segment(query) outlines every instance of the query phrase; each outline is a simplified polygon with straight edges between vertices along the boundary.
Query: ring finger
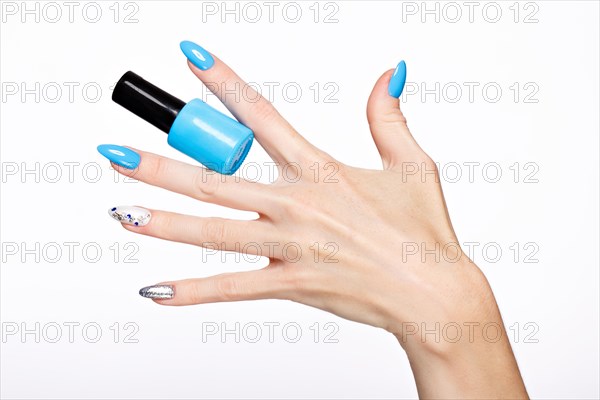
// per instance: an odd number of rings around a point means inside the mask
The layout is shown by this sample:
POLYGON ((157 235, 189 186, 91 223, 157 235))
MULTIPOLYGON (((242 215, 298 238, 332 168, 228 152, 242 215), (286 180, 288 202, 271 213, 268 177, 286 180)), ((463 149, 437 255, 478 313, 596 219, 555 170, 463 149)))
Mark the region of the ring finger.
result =
POLYGON ((171 241, 189 244, 220 251, 232 251, 272 258, 278 256, 271 251, 277 239, 273 233, 273 228, 268 222, 260 220, 243 221, 218 218, 204 218, 157 210, 152 210, 149 222, 143 226, 136 226, 123 223, 123 227, 132 232, 171 241))

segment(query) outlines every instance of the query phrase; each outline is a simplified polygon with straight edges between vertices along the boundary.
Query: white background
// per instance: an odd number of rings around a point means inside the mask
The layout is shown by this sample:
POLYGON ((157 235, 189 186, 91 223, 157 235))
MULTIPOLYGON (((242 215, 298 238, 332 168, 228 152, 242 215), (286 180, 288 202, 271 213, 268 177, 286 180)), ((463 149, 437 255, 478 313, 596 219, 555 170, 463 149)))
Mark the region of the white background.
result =
MULTIPOLYGON (((139 1, 127 4, 77 2, 71 19, 65 3, 2 2, 1 53, 1 159, 2 163, 1 228, 4 261, 1 270, 1 394, 3 398, 413 398, 417 393, 405 354, 389 333, 290 302, 265 301, 176 308, 159 306, 137 294, 138 288, 161 281, 256 268, 265 263, 208 256, 204 263, 202 249, 128 233, 106 215, 110 206, 132 204, 192 214, 245 218, 249 215, 198 202, 140 183, 115 182, 115 174, 95 149, 101 142, 129 145, 190 162, 166 144, 166 135, 110 101, 110 87, 129 69, 186 101, 207 93, 189 70, 177 44, 184 39, 194 40, 229 63, 241 75, 265 89, 275 85, 273 103, 305 137, 342 161, 356 166, 379 168, 380 161, 369 134, 365 116, 366 100, 376 79, 403 58, 408 63, 408 89, 420 92, 404 97, 402 107, 417 140, 441 166, 446 199, 460 241, 480 243, 472 255, 491 281, 530 395, 535 398, 598 398, 598 284, 599 8, 595 1, 478 2, 469 22, 469 8, 462 3, 427 3, 428 9, 439 9, 439 23, 435 14, 422 15, 423 3, 345 1, 330 3, 299 2, 283 10, 286 3, 278 3, 270 23, 267 5, 257 2, 263 18, 253 24, 257 7, 238 3, 239 14, 222 15, 221 1, 216 15, 209 15, 201 2, 139 1), (239 344, 234 334, 205 336, 207 323, 233 330, 240 323, 239 344), (281 333, 286 322, 302 328, 301 340, 293 344, 294 329, 281 333), (138 343, 125 343, 127 321, 140 329, 132 336, 138 343), (254 322, 263 328, 261 340, 251 344, 254 322), (464 162, 479 162, 472 183, 464 162), (337 326, 336 343, 326 343, 325 335, 337 326), (279 323, 270 344, 266 323, 279 323), (421 85, 433 90, 438 81, 440 89, 421 98, 421 85), (125 256, 137 248, 136 263, 125 263, 125 256), (94 326, 103 329, 98 343, 88 343, 95 335, 94 326), (477 83, 472 102, 465 82, 477 83), (503 172, 494 184, 495 169, 482 170, 487 163, 503 172), (462 178, 453 184, 457 164, 462 166, 462 178), (33 332, 21 337, 23 327, 35 332, 38 323, 39 344, 33 332), (77 322, 71 344, 67 324, 77 322), (72 260, 65 242, 76 242, 72 260), (62 336, 53 344, 57 325, 62 327, 62 336), (300 20, 292 24, 296 8, 302 9, 300 20), (315 344, 314 323, 321 332, 315 344), (493 87, 501 87, 502 93, 497 99, 493 87), (39 11, 23 15, 23 7, 39 11), (455 103, 457 86, 464 90, 455 103), (97 7, 103 13, 93 24, 97 7), (96 247, 103 253, 93 262, 96 247), (513 164, 519 162, 517 183, 513 164), (134 23, 123 23, 130 13, 134 23), (118 322, 120 337, 113 336, 118 322), (315 102, 315 82, 320 89, 315 102), (498 7, 502 14, 494 24, 498 7), (303 90, 298 99, 294 87, 303 90)), ((263 163, 269 160, 260 146, 254 145, 247 162, 263 163)), ((207 102, 223 110, 213 96, 207 102)))

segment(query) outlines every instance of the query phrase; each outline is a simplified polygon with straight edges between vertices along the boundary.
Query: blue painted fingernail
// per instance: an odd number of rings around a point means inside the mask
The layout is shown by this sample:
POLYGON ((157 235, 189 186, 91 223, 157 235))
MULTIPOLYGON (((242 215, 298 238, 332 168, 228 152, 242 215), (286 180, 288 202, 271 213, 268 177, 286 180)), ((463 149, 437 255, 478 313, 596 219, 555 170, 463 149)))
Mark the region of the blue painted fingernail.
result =
POLYGON ((399 98, 402 93, 403 89, 405 85, 406 77, 406 63, 402 60, 397 66, 390 80, 388 87, 388 92, 391 97, 399 98))
POLYGON ((141 159, 139 154, 127 148, 121 146, 109 144, 98 145, 97 149, 102 155, 112 162, 118 165, 128 169, 133 169, 137 168, 139 164, 141 159))
POLYGON ((210 68, 214 65, 214 60, 210 53, 200 46, 190 41, 182 41, 180 44, 180 48, 189 61, 198 68, 202 70, 206 70, 210 68))

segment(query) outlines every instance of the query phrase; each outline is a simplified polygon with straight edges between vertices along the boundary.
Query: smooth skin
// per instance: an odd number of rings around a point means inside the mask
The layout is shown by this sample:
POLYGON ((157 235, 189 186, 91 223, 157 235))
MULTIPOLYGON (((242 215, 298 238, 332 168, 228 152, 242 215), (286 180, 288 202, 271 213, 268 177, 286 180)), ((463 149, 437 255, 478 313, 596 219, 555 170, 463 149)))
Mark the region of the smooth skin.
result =
POLYGON ((371 133, 383 161, 383 170, 366 170, 345 165, 311 144, 286 121, 265 98, 251 102, 243 100, 259 97, 225 64, 215 56, 211 69, 201 70, 188 62, 190 69, 225 105, 238 120, 254 131, 256 138, 276 163, 301 168, 302 178, 297 182, 280 178, 272 184, 253 183, 150 153, 136 150, 141 156, 139 167, 133 171, 113 165, 121 174, 201 201, 258 213, 259 219, 248 221, 196 217, 153 209, 150 223, 142 227, 123 225, 129 231, 158 238, 212 248, 219 243, 221 250, 235 250, 249 243, 265 244, 262 248, 248 247, 253 254, 259 253, 270 258, 270 264, 263 269, 161 283, 174 286, 174 298, 154 301, 158 304, 176 306, 228 301, 267 299, 285 299, 316 307, 344 318, 382 328, 395 335, 408 355, 420 398, 528 398, 490 286, 480 270, 461 250, 450 220, 434 162, 419 146, 409 131, 398 100, 387 93, 393 70, 386 71, 376 83, 368 101, 367 112, 371 133), (301 245, 302 254, 282 254, 281 249, 287 242, 301 245), (229 92, 235 88, 245 91, 239 102, 229 92), (320 166, 319 179, 315 182, 314 163, 320 166), (440 248, 437 257, 422 251, 440 248), (422 334, 424 330, 436 331, 441 334, 422 334), (280 243, 275 249, 265 243, 280 243), (426 174, 414 173, 415 166, 426 174), (337 171, 330 180, 332 168, 337 171))

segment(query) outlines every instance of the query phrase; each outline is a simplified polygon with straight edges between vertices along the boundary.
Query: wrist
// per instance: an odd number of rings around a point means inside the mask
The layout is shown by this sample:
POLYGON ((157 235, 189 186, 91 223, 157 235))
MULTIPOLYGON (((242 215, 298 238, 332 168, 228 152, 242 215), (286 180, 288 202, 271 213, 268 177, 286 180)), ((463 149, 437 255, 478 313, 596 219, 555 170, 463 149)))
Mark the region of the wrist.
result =
POLYGON ((457 266, 453 273, 460 283, 457 287, 447 292, 442 290, 430 291, 427 295, 431 297, 429 312, 421 313, 416 317, 396 321, 393 333, 407 353, 415 378, 420 397, 473 398, 526 398, 527 396, 493 293, 487 281, 479 269, 470 260, 468 264, 457 266), (457 293, 452 297, 447 293, 457 293))
POLYGON ((478 268, 470 261, 456 267, 452 272, 452 279, 443 289, 432 287, 422 290, 429 301, 429 307, 420 309, 419 313, 410 317, 405 316, 396 323, 397 330, 393 332, 407 352, 428 353, 439 358, 452 357, 455 352, 462 350, 463 346, 486 343, 490 344, 498 342, 505 334, 503 323, 495 298, 487 280, 478 268))

